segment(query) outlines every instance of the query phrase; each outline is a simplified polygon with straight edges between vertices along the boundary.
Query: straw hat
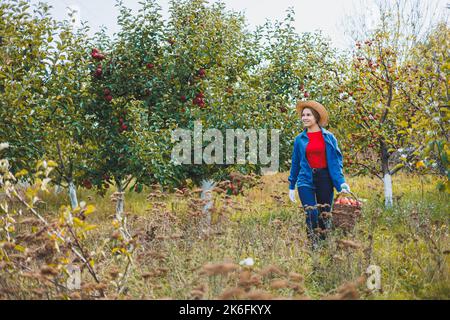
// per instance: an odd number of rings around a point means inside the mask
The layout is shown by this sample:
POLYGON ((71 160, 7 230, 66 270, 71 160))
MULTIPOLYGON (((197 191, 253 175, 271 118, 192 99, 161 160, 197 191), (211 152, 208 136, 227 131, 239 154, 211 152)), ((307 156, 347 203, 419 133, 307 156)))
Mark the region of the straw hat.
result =
POLYGON ((321 104, 315 101, 299 101, 296 106, 296 109, 300 117, 301 117, 302 112, 305 107, 308 107, 318 112, 320 116, 320 120, 318 124, 321 126, 326 126, 328 123, 328 113, 325 107, 321 104))

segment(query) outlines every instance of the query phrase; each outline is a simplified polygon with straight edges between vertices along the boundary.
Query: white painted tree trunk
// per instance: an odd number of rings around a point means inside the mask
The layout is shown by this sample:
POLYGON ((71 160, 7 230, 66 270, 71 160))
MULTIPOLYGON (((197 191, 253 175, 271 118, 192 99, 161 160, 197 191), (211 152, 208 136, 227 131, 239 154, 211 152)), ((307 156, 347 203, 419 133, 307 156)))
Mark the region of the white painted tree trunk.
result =
POLYGON ((119 194, 117 198, 116 209, 116 216, 119 221, 122 221, 122 214, 124 210, 124 196, 123 191, 121 186, 118 187, 118 192, 119 194))
POLYGON ((17 182, 16 187, 22 190, 27 190, 31 185, 29 181, 27 180, 21 180, 17 182))
POLYGON ((387 173, 386 173, 383 178, 384 186, 385 206, 390 209, 393 205, 393 199, 392 186, 392 182, 391 175, 387 173))
MULTIPOLYGON (((128 241, 132 239, 132 238, 127 228, 127 220, 126 216, 123 216, 124 210, 124 196, 125 194, 122 185, 118 185, 118 190, 116 200, 117 198, 116 209, 116 219, 119 221, 120 225, 119 231, 120 231, 122 236, 124 240, 128 241)), ((132 244, 129 244, 128 251, 132 251, 134 247, 132 244)))
POLYGON ((69 194, 72 210, 78 207, 78 203, 76 191, 76 188, 73 182, 74 181, 70 181, 69 184, 69 194))
POLYGON ((212 192, 212 191, 216 184, 213 180, 203 180, 201 184, 202 191, 201 195, 201 199, 207 200, 203 208, 203 213, 206 219, 207 228, 211 226, 211 208, 213 207, 212 192))
POLYGON ((54 190, 55 194, 60 194, 62 192, 63 188, 59 185, 55 185, 54 190))

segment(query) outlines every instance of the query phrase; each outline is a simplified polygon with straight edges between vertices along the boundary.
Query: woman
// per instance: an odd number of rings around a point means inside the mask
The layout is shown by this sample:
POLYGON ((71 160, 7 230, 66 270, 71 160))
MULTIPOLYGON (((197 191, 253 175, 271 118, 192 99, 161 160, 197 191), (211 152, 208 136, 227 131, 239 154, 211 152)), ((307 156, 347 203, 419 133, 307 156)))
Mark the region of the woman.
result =
POLYGON ((327 125, 328 119, 328 112, 322 104, 314 101, 299 101, 296 107, 298 113, 301 117, 304 128, 303 132, 295 138, 289 179, 289 197, 292 202, 296 202, 295 197, 295 186, 297 186, 300 199, 304 208, 308 206, 316 206, 314 209, 310 208, 306 209, 306 220, 308 237, 311 241, 313 249, 317 248, 319 238, 325 239, 325 230, 330 228, 331 220, 322 217, 321 212, 330 212, 334 196, 333 187, 339 192, 350 192, 350 188, 346 182, 343 173, 342 155, 334 135, 323 127, 327 125))

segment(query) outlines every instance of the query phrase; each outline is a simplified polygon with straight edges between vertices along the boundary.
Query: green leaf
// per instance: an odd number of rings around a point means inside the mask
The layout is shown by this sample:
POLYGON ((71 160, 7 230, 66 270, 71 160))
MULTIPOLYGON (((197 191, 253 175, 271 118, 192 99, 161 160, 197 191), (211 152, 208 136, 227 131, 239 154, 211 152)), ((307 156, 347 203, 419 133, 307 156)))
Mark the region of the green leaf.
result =
POLYGON ((21 170, 15 174, 15 177, 18 178, 24 176, 28 174, 28 171, 25 169, 23 169, 21 170))
POLYGON ((84 213, 86 216, 91 214, 96 211, 96 209, 94 205, 87 205, 86 210, 85 209, 84 213))
POLYGON ((400 169, 404 167, 405 165, 404 163, 400 163, 395 166, 393 167, 391 171, 395 171, 400 169))
POLYGON ((86 232, 87 232, 94 229, 98 228, 98 226, 96 225, 88 225, 82 229, 86 232))
POLYGON ((24 253, 26 248, 20 245, 16 245, 14 248, 14 249, 23 253, 23 251, 24 253))

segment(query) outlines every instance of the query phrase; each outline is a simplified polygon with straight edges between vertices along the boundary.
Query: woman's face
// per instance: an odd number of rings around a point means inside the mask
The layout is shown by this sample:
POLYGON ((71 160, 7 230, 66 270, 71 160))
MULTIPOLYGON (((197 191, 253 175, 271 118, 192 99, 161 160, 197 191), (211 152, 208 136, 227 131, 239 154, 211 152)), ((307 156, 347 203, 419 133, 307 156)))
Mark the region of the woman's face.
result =
POLYGON ((302 121, 305 127, 310 127, 316 124, 317 122, 312 112, 309 108, 304 108, 302 111, 302 121))

